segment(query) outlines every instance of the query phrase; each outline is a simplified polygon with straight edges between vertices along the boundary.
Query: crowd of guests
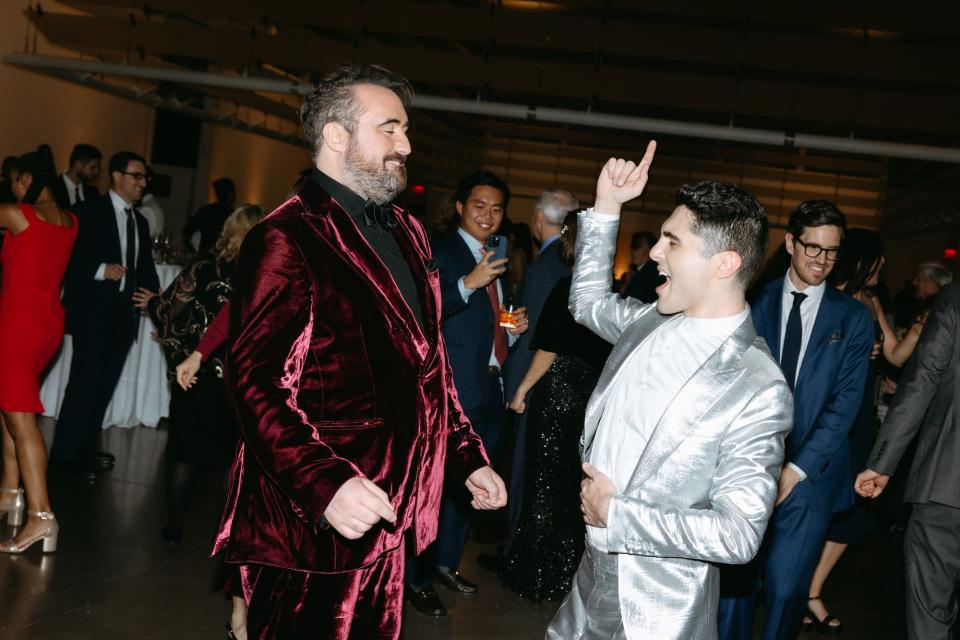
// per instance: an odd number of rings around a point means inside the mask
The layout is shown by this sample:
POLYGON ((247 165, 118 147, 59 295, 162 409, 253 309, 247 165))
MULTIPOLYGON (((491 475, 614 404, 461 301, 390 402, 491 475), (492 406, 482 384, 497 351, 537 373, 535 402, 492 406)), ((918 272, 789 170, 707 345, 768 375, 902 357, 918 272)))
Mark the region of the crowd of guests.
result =
MULTIPOLYGON (((48 552, 56 550, 59 530, 46 486, 46 469, 92 479, 115 463, 112 454, 95 449, 96 437, 144 312, 151 318, 168 364, 172 384, 165 472, 168 519, 160 535, 170 545, 182 540, 188 502, 200 473, 211 474, 222 488, 217 514, 223 512, 240 431, 224 380, 225 343, 235 302, 237 260, 244 240, 266 214, 258 204, 236 204, 236 186, 226 177, 213 183, 217 201, 198 210, 183 231, 183 243, 196 251, 173 282, 162 291, 151 251, 151 237, 164 230, 163 210, 148 197, 150 170, 143 156, 119 152, 107 161, 109 192, 96 192, 103 155, 92 145, 80 144, 71 152, 68 169, 58 175, 48 146, 2 163, 0 225, 4 230, 0 300, 0 408, 3 430, 3 474, 0 483, 0 513, 21 530, 0 551, 19 554, 37 542, 48 552), (72 335, 74 356, 49 458, 37 422, 41 375, 59 347, 65 330, 72 335)), ((340 203, 394 280, 419 331, 425 332, 436 310, 459 404, 494 468, 510 469, 508 537, 498 554, 480 562, 520 595, 533 601, 558 600, 568 593, 584 549, 585 529, 580 507, 582 431, 587 404, 612 346, 574 320, 568 307, 580 204, 572 192, 555 188, 542 192, 529 225, 509 222, 510 188, 499 176, 481 169, 461 178, 454 193, 454 213, 430 238, 430 274, 439 290, 441 309, 421 309, 415 280, 401 266, 410 249, 383 232, 399 224, 383 203, 363 199, 320 170, 305 175, 295 196, 306 200, 318 186, 340 203), (505 322, 501 313, 508 304, 515 310, 505 322)), ((761 554, 750 565, 723 571, 719 617, 721 638, 750 638, 758 584, 765 598, 764 638, 778 638, 801 626, 834 636, 844 627, 821 597, 832 570, 849 545, 861 543, 878 529, 877 510, 853 493, 855 473, 868 467, 884 403, 896 389, 900 368, 910 361, 940 291, 953 280, 942 263, 921 263, 910 290, 890 297, 883 285, 884 253, 881 238, 872 230, 849 228, 842 212, 830 201, 802 202, 791 215, 784 244, 756 283, 751 301, 753 322, 781 367, 794 396, 794 426, 789 437, 776 508, 761 554)), ((479 490, 457 479, 443 485, 436 541, 420 549, 409 543, 401 582, 414 610, 435 617, 448 614, 435 584, 461 594, 475 594, 481 586, 459 572, 479 490)), ((614 285, 622 298, 654 303, 665 279, 650 253, 663 238, 646 230, 632 235, 630 268, 614 285)), ((227 571, 226 588, 234 603, 229 634, 245 638, 249 576, 227 571)), ((906 509, 900 506, 886 524, 901 528, 906 509)))

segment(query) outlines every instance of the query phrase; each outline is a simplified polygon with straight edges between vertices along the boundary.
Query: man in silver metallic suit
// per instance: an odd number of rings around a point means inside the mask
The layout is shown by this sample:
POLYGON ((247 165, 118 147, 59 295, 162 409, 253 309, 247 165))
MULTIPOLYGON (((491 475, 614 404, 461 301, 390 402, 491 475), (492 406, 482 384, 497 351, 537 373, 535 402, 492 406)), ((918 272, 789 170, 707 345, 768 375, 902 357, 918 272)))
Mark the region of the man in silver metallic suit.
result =
POLYGON ((713 563, 747 563, 757 553, 773 506, 793 409, 792 396, 764 341, 755 334, 744 291, 763 260, 768 240, 766 213, 754 197, 736 186, 710 182, 682 186, 677 193, 675 210, 663 225, 660 238, 650 253, 667 281, 657 289, 658 302, 647 305, 609 293, 621 206, 643 192, 656 147, 652 141, 640 164, 611 158, 599 174, 595 206, 581 214, 569 307, 577 320, 615 345, 588 406, 583 439, 582 509, 587 528, 587 548, 568 596, 545 633, 548 640, 707 639, 717 638, 718 569, 713 563))

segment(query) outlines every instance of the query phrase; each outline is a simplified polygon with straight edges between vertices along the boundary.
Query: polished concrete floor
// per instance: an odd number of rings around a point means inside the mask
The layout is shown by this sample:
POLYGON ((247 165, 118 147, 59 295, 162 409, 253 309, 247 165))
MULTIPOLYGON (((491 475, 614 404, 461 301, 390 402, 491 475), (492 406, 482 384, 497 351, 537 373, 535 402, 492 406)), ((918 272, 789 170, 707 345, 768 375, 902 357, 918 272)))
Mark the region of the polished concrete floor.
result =
MULTIPOLYGON (((193 502, 183 543, 173 550, 162 544, 158 533, 165 520, 161 470, 165 431, 139 427, 130 430, 113 429, 103 433, 103 446, 117 456, 117 468, 90 484, 51 474, 51 491, 54 508, 62 528, 59 552, 43 557, 38 545, 22 557, 0 557, 0 638, 37 640, 126 639, 222 639, 230 603, 211 587, 216 566, 207 557, 215 521, 213 481, 201 484, 193 502)), ((489 520, 468 544, 461 573, 481 583, 481 592, 473 596, 455 596, 447 591, 441 593, 451 612, 445 618, 431 619, 407 610, 404 637, 410 640, 540 638, 557 605, 553 602, 536 605, 520 599, 475 565, 477 553, 494 550, 499 523, 489 520)), ((904 638, 900 549, 896 543, 880 537, 844 557, 827 587, 825 598, 846 625, 844 637, 880 640, 904 638)), ((52 424, 46 419, 42 426, 49 440, 52 424)))

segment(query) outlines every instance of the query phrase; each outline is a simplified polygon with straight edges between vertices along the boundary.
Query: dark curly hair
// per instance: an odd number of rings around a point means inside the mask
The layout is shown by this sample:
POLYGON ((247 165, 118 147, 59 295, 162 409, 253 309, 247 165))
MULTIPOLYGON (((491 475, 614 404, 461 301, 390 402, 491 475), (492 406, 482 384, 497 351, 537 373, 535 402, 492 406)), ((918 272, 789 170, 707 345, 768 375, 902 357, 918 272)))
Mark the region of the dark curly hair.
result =
POLYGON ((300 119, 303 126, 305 139, 312 156, 316 158, 322 146, 322 129, 328 122, 337 122, 352 134, 359 114, 359 107, 354 99, 354 86, 362 84, 369 84, 387 88, 396 94, 405 108, 409 107, 413 96, 413 88, 406 78, 379 65, 346 63, 339 66, 318 82, 313 92, 305 96, 300 111, 300 119))
POLYGON ((48 145, 42 143, 36 151, 29 152, 19 157, 17 164, 17 171, 21 174, 29 174, 31 178, 31 183, 23 198, 23 202, 27 204, 35 204, 44 188, 51 186, 57 175, 52 151, 48 145))

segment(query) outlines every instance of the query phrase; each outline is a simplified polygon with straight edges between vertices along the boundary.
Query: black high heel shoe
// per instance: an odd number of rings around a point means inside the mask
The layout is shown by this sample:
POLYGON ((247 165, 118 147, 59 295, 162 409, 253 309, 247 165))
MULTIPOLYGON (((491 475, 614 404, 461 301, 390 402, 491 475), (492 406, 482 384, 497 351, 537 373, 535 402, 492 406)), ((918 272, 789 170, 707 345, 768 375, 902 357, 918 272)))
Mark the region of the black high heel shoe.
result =
MULTIPOLYGON (((808 604, 806 615, 810 617, 810 622, 804 621, 802 627, 804 632, 809 632, 815 630, 819 635, 830 636, 840 636, 843 632, 843 625, 834 615, 829 614, 821 620, 813 613, 808 604), (835 621, 838 624, 830 624, 835 621)), ((808 598, 808 601, 821 600, 821 596, 813 596, 808 598)))

